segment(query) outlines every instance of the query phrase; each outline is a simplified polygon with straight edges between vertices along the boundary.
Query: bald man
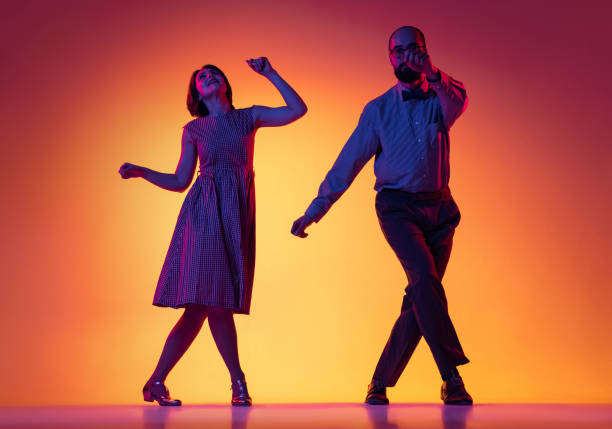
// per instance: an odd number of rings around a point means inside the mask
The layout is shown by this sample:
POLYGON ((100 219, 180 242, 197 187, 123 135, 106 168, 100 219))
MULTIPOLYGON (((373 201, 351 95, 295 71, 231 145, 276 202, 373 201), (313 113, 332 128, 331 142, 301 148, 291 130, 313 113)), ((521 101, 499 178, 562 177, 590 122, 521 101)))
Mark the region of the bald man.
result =
POLYGON ((460 212, 449 191, 449 129, 467 107, 467 95, 463 85, 433 65, 427 51, 424 34, 416 27, 404 26, 393 32, 389 40, 389 58, 398 81, 396 85, 366 105, 355 130, 343 148, 333 166, 320 186, 318 195, 306 210, 305 215, 293 222, 292 233, 299 237, 306 237, 305 229, 314 222, 318 222, 347 189, 364 165, 374 156, 376 211, 383 234, 397 256, 406 274, 408 281, 400 313, 377 365, 367 392, 366 403, 373 405, 389 404, 385 388, 394 386, 409 360, 421 337, 425 338, 442 377, 441 399, 448 405, 471 405, 472 401, 457 370, 458 366, 469 362, 463 351, 448 312, 446 296, 441 281, 450 256, 454 231, 460 220, 460 212))

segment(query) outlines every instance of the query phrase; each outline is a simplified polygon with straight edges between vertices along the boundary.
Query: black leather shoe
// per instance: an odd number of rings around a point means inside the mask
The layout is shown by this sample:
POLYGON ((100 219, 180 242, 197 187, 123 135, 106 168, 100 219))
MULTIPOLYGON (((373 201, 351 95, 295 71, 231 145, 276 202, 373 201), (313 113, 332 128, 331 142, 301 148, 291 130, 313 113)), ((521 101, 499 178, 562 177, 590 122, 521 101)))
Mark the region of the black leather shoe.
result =
POLYGON ((472 405, 473 402, 472 398, 466 390, 462 378, 459 376, 454 376, 443 382, 441 389, 441 398, 446 405, 472 405))
POLYGON ((181 406, 182 402, 177 399, 172 400, 169 395, 169 391, 165 385, 159 381, 154 382, 148 381, 143 388, 143 399, 148 402, 157 401, 160 406, 181 406))
POLYGON ((386 405, 390 403, 386 395, 386 387, 384 386, 378 385, 373 382, 368 386, 368 390, 365 402, 370 405, 386 405))
POLYGON ((248 392, 246 382, 245 380, 237 380, 232 382, 232 386, 231 387, 232 391, 232 395, 231 406, 252 406, 252 400, 248 392))

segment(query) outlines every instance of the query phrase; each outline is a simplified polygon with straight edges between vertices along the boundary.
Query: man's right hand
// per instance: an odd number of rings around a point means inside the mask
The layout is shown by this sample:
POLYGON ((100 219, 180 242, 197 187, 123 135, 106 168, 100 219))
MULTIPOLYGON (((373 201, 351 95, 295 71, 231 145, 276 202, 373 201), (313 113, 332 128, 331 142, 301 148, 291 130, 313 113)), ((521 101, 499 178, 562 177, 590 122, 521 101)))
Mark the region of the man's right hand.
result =
POLYGON ((307 237, 309 235, 304 230, 314 222, 309 216, 304 215, 295 221, 291 229, 291 233, 301 238, 307 237))

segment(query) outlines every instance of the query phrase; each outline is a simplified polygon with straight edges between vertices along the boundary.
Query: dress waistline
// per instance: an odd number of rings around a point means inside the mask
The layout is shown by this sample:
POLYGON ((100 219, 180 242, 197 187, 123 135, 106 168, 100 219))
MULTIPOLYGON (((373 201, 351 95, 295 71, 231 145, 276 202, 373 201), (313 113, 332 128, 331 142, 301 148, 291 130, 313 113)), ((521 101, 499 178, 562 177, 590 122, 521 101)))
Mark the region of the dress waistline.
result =
POLYGON ((211 176, 218 174, 237 173, 247 175, 254 175, 254 169, 247 169, 239 167, 219 166, 201 167, 200 165, 198 172, 198 174, 202 175, 211 176))

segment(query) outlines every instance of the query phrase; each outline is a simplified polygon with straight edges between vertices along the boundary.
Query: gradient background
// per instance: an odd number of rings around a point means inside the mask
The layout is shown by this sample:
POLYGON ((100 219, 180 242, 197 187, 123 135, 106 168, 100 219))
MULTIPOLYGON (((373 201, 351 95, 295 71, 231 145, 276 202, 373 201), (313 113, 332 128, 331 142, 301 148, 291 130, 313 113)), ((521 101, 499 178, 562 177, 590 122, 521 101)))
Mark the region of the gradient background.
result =
MULTIPOLYGON (((140 180, 122 181, 116 170, 126 161, 173 173, 180 154, 181 126, 191 119, 184 105, 190 72, 208 62, 226 71, 234 90, 236 106, 281 105, 282 98, 268 81, 251 71, 243 60, 264 55, 307 101, 308 115, 288 127, 261 129, 256 136, 257 258, 252 315, 237 317, 241 359, 255 402, 360 402, 401 304, 406 277, 383 237, 375 215, 372 164, 367 165, 344 196, 304 241, 288 234, 293 220, 302 214, 355 125, 364 104, 396 83, 385 46, 394 28, 410 23, 423 29, 434 64, 466 84, 471 105, 451 130, 451 188, 463 215, 444 282, 451 314, 471 364, 460 370, 476 402, 552 402, 609 403, 612 399, 609 377, 612 368, 610 262, 612 160, 609 134, 611 108, 609 3, 581 1, 578 8, 551 1, 390 2, 338 1, 178 2, 4 1, 0 5, 2 121, 2 219, 1 404, 8 405, 141 403, 140 389, 153 369, 167 335, 181 312, 151 306, 154 289, 184 195, 168 192, 140 180)), ((206 326, 167 381, 173 395, 188 403, 228 403, 229 377, 206 326)), ((423 341, 396 387, 389 392, 393 402, 439 402, 440 378, 428 349, 423 341)))

